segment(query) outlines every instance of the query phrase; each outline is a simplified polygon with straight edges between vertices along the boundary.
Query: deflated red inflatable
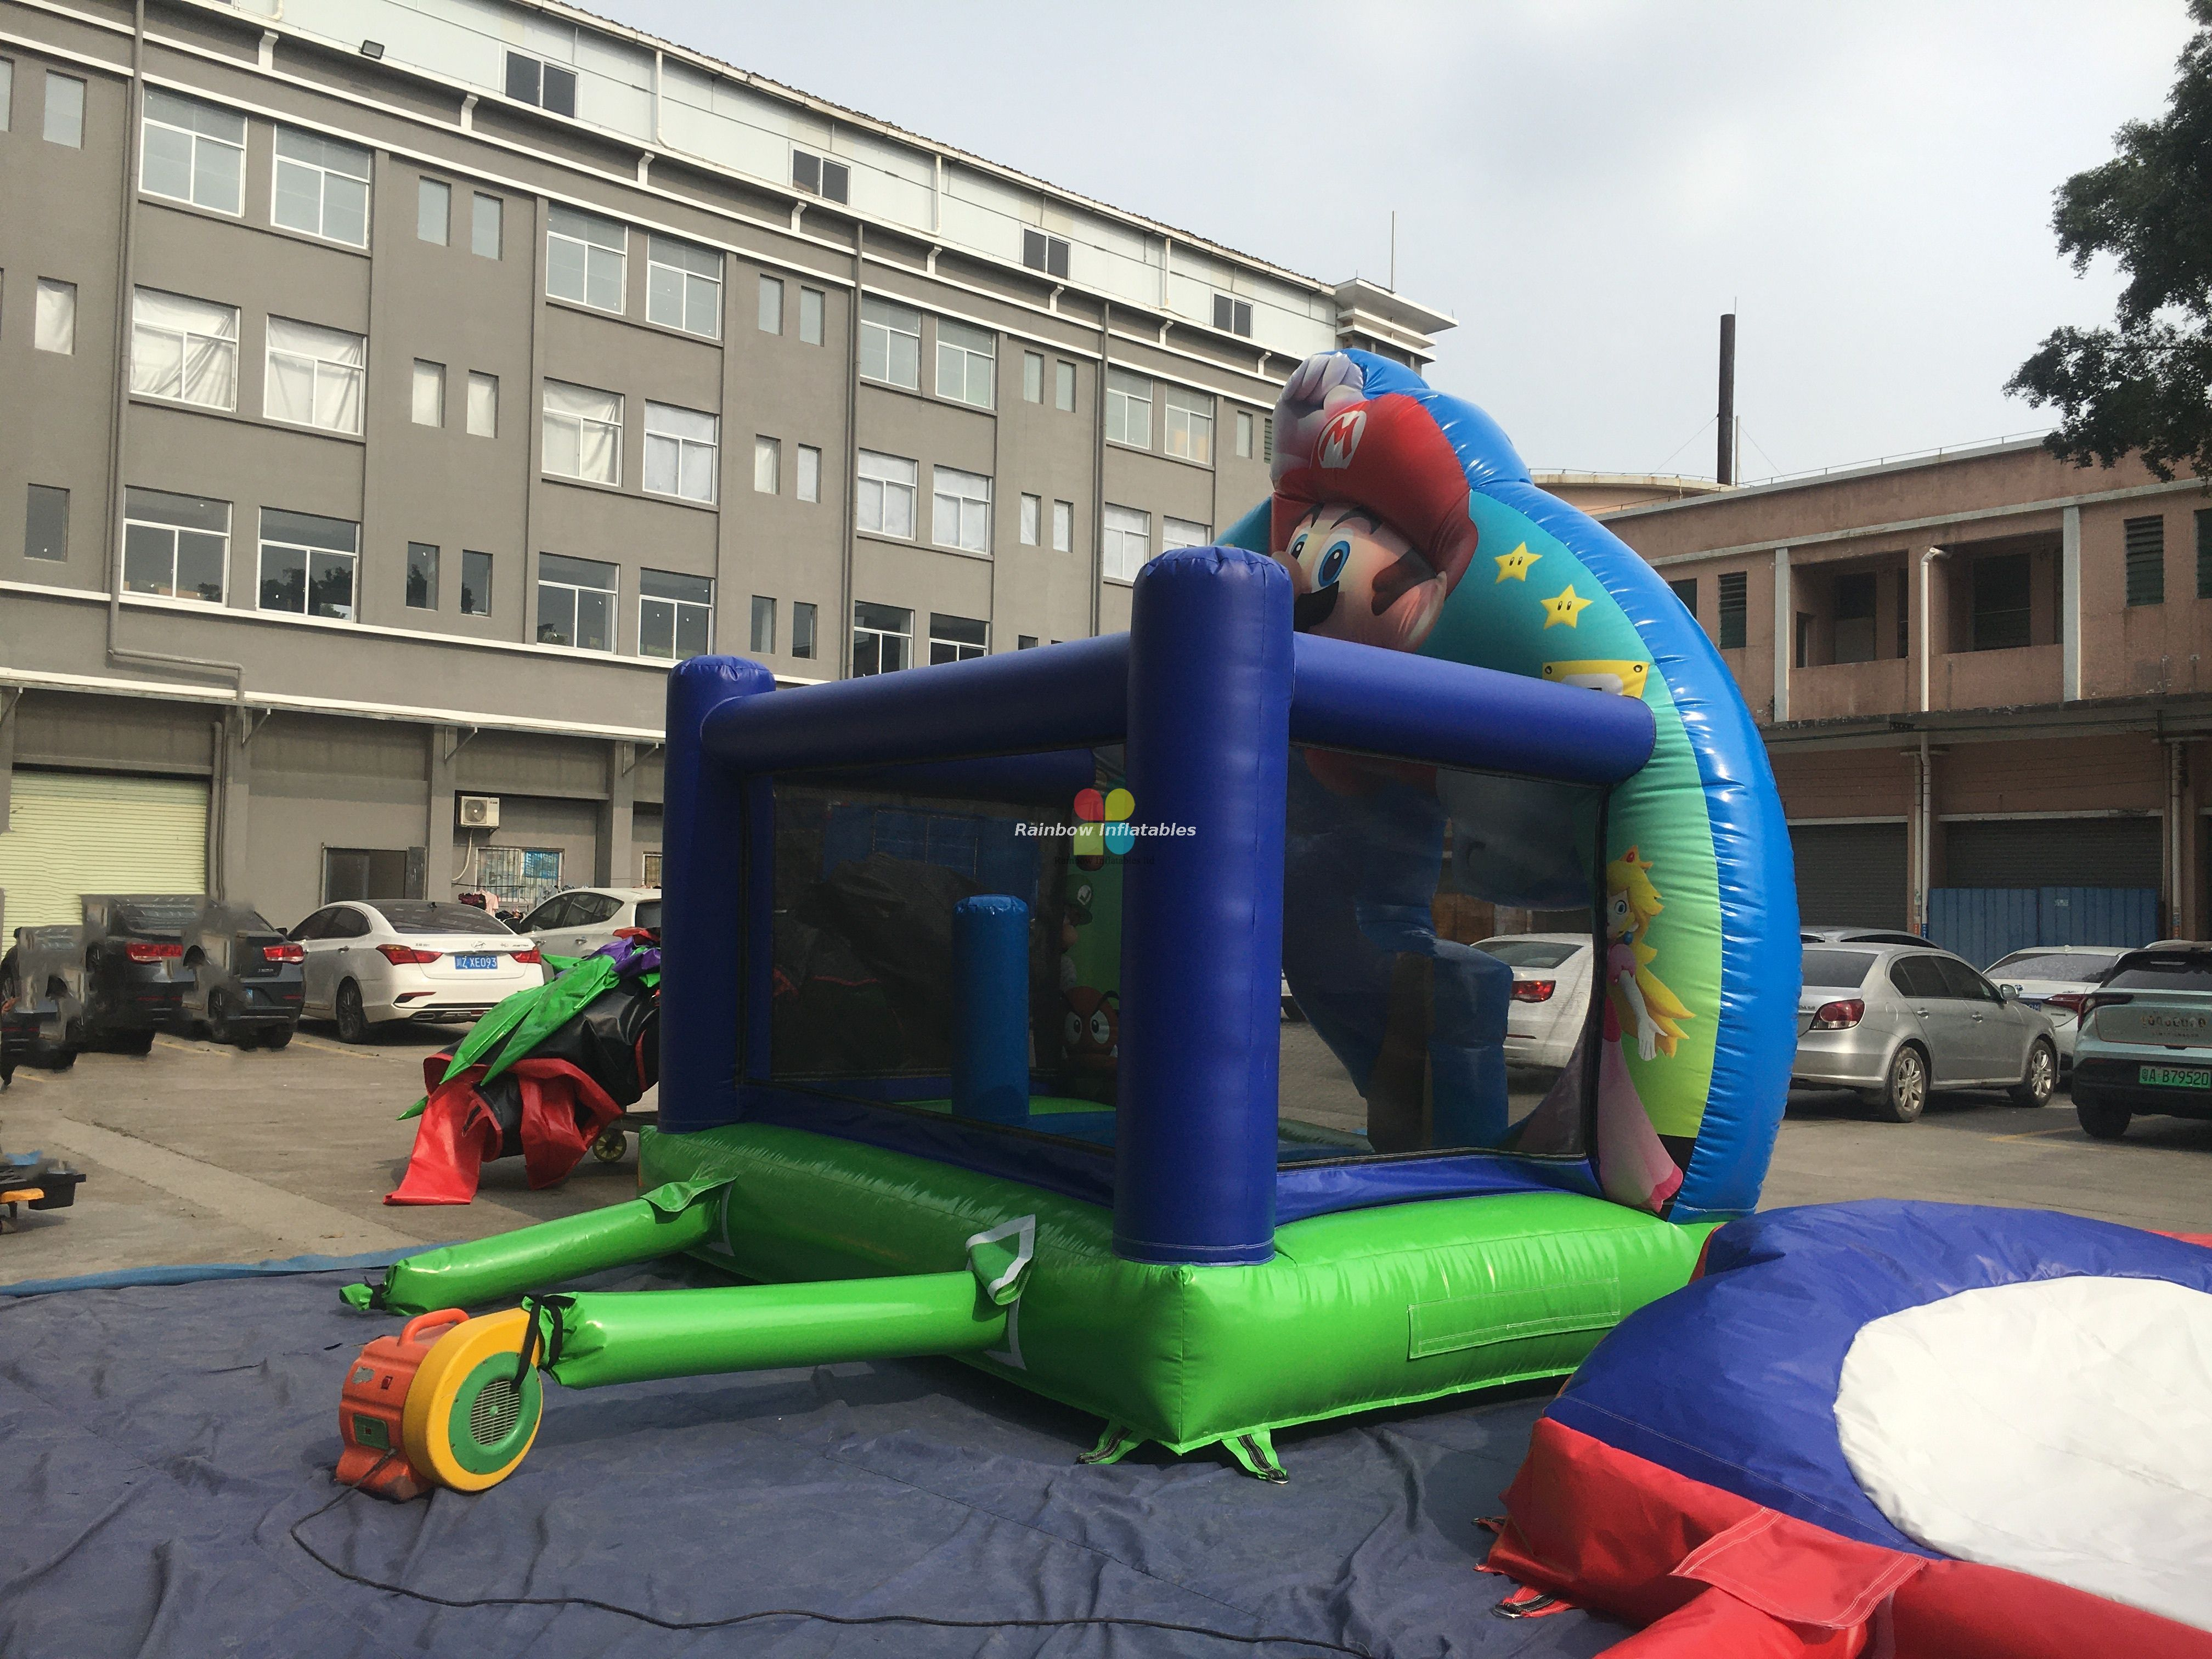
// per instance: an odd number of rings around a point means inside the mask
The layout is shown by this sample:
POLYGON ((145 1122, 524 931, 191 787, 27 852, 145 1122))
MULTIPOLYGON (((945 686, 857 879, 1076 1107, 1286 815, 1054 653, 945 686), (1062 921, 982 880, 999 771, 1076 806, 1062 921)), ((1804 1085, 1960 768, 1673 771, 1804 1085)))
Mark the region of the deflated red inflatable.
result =
POLYGON ((2191 1243, 2051 1212, 1882 1201, 1784 1210, 1730 1224, 1714 1235, 1698 1280, 1627 1318, 1585 1363, 1538 1425, 1486 1566, 1522 1583, 1498 1611, 1527 1618, 1577 1604, 1646 1626, 1610 1651, 1614 1659, 1816 1656, 1879 1659, 2212 1659, 2212 1253, 2191 1243))
POLYGON ((477 1194, 482 1163, 503 1156, 522 1155, 530 1188, 543 1188, 564 1180, 601 1132, 620 1116, 622 1109, 597 1082, 569 1060, 531 1057, 515 1061, 487 1085, 481 1086, 487 1067, 478 1064, 441 1083, 450 1055, 438 1054, 424 1060, 428 1097, 402 1185, 383 1200, 388 1205, 467 1204, 477 1194))

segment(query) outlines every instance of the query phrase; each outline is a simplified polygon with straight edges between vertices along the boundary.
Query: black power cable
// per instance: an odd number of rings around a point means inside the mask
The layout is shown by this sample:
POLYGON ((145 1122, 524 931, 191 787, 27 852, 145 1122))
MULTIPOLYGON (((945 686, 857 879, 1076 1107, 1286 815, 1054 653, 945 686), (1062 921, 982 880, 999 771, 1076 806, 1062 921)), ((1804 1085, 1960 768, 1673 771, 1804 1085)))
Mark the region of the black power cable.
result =
MULTIPOLYGON (((910 1613, 842 1615, 796 1608, 768 1609, 702 1620, 672 1620, 644 1611, 586 1596, 497 1596, 465 1599, 447 1598, 352 1572, 328 1559, 301 1536, 301 1528, 354 1496, 362 1488, 353 1485, 289 1528, 289 1537, 319 1566, 347 1582, 445 1608, 586 1607, 672 1632, 704 1631, 775 1619, 802 1620, 841 1626, 914 1625, 940 1628, 988 1631, 1098 1626, 1123 1626, 1187 1634, 1253 1647, 1286 1646, 1362 1659, 1376 1659, 1368 1650, 1316 1638, 1273 1635, 1245 1635, 1204 1626, 1129 1616, 1095 1616, 1053 1619, 953 1620, 910 1613)), ((368 1473, 371 1479, 394 1454, 388 1454, 368 1473)))

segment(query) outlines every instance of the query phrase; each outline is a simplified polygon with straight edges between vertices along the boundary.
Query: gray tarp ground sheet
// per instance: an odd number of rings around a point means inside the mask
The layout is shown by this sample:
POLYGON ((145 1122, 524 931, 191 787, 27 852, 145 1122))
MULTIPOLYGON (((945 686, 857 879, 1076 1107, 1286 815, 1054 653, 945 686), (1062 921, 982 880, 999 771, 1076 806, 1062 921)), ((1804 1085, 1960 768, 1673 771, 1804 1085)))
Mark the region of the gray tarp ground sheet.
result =
MULTIPOLYGON (((486 1494, 392 1504, 357 1493, 332 1504, 338 1384, 358 1346, 400 1322, 343 1310, 337 1289, 361 1273, 326 1272, 0 1297, 0 1651, 14 1659, 238 1656, 249 1659, 382 1659, 386 1656, 763 1656, 1118 1659, 1128 1656, 1593 1656, 1626 1632, 1579 1612, 1519 1622, 1492 1615, 1506 1581, 1474 1571, 1489 1540, 1475 1517, 1496 1512, 1542 1401, 1528 1395, 1371 1415, 1278 1437, 1290 1484, 1267 1486, 1217 1458, 1139 1455, 1112 1468, 1079 1466, 1099 1425, 950 1361, 864 1364, 570 1392, 549 1385, 544 1426, 518 1474, 486 1494), (449 1606, 494 1598, 585 1598, 680 1626, 788 1608, 860 1621, 901 1613, 979 1625, 842 1623, 782 1613, 711 1629, 676 1629, 583 1604, 449 1606), (1201 1627, 1218 1636, 1116 1622, 1028 1627, 1013 1621, 1112 1619, 1201 1627)), ((590 1280, 606 1288, 649 1288, 683 1281, 661 1267, 590 1280)))

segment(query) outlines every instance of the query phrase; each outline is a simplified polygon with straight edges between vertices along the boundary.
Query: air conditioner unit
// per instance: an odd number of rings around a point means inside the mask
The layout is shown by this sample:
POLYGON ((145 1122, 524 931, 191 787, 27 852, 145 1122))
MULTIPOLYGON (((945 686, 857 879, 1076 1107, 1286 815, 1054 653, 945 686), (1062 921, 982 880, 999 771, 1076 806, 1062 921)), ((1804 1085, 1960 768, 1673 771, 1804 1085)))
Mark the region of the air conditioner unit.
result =
POLYGON ((463 795, 459 798, 459 823, 463 828, 471 829, 495 830, 500 824, 500 798, 475 795, 463 795))

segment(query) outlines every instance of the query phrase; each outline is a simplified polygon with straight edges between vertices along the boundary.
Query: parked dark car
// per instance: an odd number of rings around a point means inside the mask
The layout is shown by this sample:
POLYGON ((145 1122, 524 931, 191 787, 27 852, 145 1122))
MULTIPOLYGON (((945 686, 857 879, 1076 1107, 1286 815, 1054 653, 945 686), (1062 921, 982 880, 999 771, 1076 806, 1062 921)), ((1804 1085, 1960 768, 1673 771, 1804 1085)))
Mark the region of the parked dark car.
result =
POLYGON ((185 962, 184 933, 195 922, 206 901, 204 895, 175 896, 87 896, 82 899, 86 945, 83 1000, 86 1048, 135 1054, 149 1053, 155 1033, 182 1022, 184 994, 194 977, 185 962))
POLYGON ((181 1018, 187 1024, 203 1024, 212 1042, 281 1050, 290 1042, 302 1005, 304 949, 249 907, 209 899, 182 931, 183 963, 191 975, 180 995, 181 1018))
POLYGON ((76 926, 51 926, 18 927, 0 961, 0 1084, 9 1080, 18 1065, 61 1071, 72 1066, 83 1044, 84 931, 76 926))

